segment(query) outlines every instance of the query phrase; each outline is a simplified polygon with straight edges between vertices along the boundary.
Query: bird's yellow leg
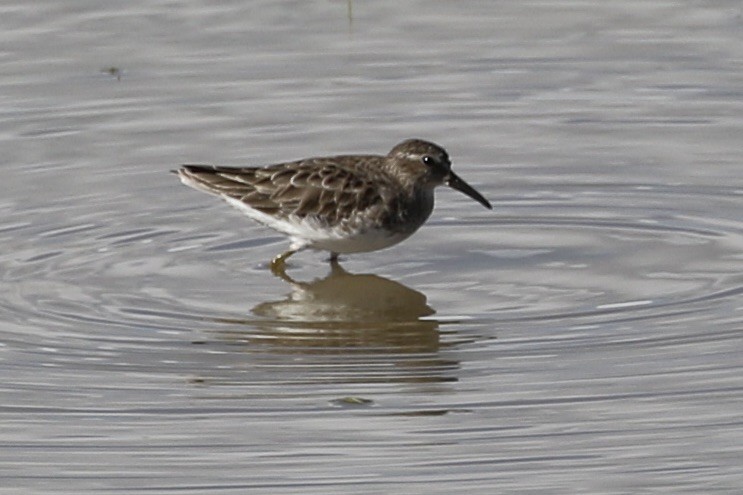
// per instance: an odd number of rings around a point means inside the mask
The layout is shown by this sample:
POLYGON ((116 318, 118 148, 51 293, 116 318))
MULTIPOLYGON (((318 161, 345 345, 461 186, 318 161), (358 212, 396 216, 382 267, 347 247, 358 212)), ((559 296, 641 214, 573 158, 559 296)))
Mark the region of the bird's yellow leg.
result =
POLYGON ((270 264, 270 269, 273 274, 283 278, 285 275, 286 264, 286 260, 291 256, 297 252, 297 250, 289 250, 285 252, 280 254, 273 258, 270 264))

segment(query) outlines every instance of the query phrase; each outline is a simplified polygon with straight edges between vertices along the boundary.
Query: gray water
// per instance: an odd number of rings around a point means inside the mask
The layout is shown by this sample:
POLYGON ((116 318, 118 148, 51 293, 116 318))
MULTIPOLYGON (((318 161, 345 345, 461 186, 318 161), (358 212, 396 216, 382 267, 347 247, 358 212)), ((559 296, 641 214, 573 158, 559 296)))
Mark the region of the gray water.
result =
POLYGON ((0 373, 0 493, 23 493, 532 494, 739 493, 743 482, 743 220, 743 9, 738 1, 523 2, 372 1, 129 2, 9 0, 0 5, 0 373), (439 189, 434 216, 414 237, 389 250, 349 256, 333 271, 322 253, 303 252, 291 259, 286 281, 271 275, 266 262, 288 245, 281 236, 251 222, 215 199, 185 188, 168 171, 183 163, 258 165, 323 154, 381 153, 409 136, 429 139, 447 148, 457 171, 495 204, 492 213, 457 192, 439 189))

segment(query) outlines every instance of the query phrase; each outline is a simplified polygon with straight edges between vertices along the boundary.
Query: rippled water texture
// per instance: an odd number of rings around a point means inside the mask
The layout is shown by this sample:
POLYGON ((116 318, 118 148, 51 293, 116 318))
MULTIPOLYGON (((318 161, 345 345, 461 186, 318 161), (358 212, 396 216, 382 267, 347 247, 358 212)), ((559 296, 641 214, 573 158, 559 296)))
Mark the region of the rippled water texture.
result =
POLYGON ((739 2, 441 2, 310 2, 4 2, 0 7, 0 167, 0 371, 3 377, 0 410, 0 493, 80 493, 480 494, 507 493, 739 493, 743 482, 743 312, 743 150, 743 13, 739 2), (409 136, 428 139, 447 147, 457 172, 495 204, 492 213, 458 192, 440 189, 433 218, 415 236, 393 249, 347 257, 332 267, 321 252, 293 256, 283 279, 272 275, 266 262, 288 244, 215 199, 183 187, 169 171, 182 163, 263 164, 322 154, 382 153, 409 136))

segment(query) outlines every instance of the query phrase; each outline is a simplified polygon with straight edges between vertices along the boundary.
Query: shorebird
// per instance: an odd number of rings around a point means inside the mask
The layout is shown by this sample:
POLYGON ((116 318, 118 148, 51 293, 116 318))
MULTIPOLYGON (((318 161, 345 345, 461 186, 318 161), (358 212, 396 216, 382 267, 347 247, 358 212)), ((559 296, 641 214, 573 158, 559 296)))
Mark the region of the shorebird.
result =
POLYGON ((304 248, 329 251, 331 261, 336 261, 339 254, 374 251, 392 246, 411 236, 429 217, 434 205, 434 189, 442 184, 462 192, 491 210, 491 205, 482 195, 452 171, 449 156, 441 146, 419 139, 409 139, 398 144, 386 155, 345 155, 304 159, 262 167, 239 168, 205 165, 184 165, 176 171, 183 183, 195 189, 218 196, 254 220, 288 236, 291 241, 289 249, 272 259, 271 268, 274 273, 283 270, 286 259, 304 248))

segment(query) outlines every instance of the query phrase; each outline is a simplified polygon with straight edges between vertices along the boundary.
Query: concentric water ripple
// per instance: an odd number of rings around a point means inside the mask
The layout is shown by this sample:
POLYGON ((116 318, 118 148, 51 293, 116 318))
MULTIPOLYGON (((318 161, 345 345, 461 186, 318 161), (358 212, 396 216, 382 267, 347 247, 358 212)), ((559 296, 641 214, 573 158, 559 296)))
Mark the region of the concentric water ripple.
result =
MULTIPOLYGON (((337 486, 362 492, 369 486, 346 474, 353 468, 387 472, 390 479, 414 485, 436 479, 445 487, 489 481, 495 465, 505 480, 536 472, 544 484, 563 478, 553 471, 595 472, 621 480, 628 469, 641 479, 659 479, 699 488, 713 478, 731 486, 737 478, 724 468, 726 455, 737 447, 726 436, 741 426, 730 413, 743 392, 738 365, 743 224, 725 216, 741 198, 733 188, 708 188, 697 194, 683 188, 602 187, 601 194, 584 194, 588 186, 567 184, 507 191, 493 215, 473 214, 461 204, 443 201, 435 217, 415 237, 396 249, 354 256, 333 270, 316 252, 294 257, 284 280, 271 276, 265 263, 286 241, 246 222, 219 206, 175 213, 166 205, 150 205, 153 216, 103 210, 73 220, 38 207, 42 223, 25 221, 23 212, 9 204, 0 232, 9 250, 2 258, 4 331, 5 404, 0 412, 16 433, 9 436, 5 459, 18 466, 10 483, 44 485, 26 459, 42 459, 46 477, 67 475, 78 486, 93 488, 98 473, 109 472, 109 484, 151 493, 207 489, 226 492, 254 489, 297 492, 337 486), (172 476, 179 458, 198 470, 172 476), (704 460, 683 452, 690 442, 707 454, 704 460), (630 452, 619 471, 607 461, 630 452), (249 483, 240 474, 243 461, 251 463, 249 483), (318 474, 304 480, 297 474, 309 471, 318 474)), ((387 480, 370 485, 384 491, 387 480)))
POLYGON ((344 2, 135 2, 124 5, 86 0, 45 5, 8 0, 0 8, 3 72, 0 78, 0 247, 1 492, 5 493, 280 494, 625 494, 644 493, 737 494, 743 485, 742 350, 743 240, 741 166, 740 8, 732 2, 531 2, 344 2), (183 188, 168 171, 183 163, 259 165, 317 154, 379 152, 410 136, 432 140, 446 147, 457 171, 495 204, 492 213, 452 191, 440 190, 433 218, 415 236, 393 249, 349 257, 333 269, 318 252, 298 254, 282 279, 271 275, 265 264, 287 241, 217 202, 183 188))
MULTIPOLYGON (((604 188, 601 197, 579 194, 586 189, 570 185, 539 192, 524 191, 524 199, 501 202, 506 213, 466 220, 438 216, 411 241, 396 250, 351 257, 342 269, 330 270, 318 254, 301 254, 284 281, 271 277, 264 263, 283 241, 270 236, 262 242, 238 241, 230 229, 201 232, 180 220, 181 226, 127 226, 108 211, 108 224, 92 219, 39 228, 11 219, 3 229, 8 243, 20 234, 37 241, 6 258, 4 272, 10 288, 3 301, 8 322, 19 326, 18 332, 8 331, 21 347, 43 342, 46 352, 37 357, 47 366, 98 369, 114 364, 132 372, 157 370, 165 356, 151 358, 174 344, 186 346, 188 362, 171 359, 168 367, 201 383, 250 385, 255 372, 245 360, 245 354, 274 369, 264 385, 276 384, 429 382, 457 380, 458 361, 446 353, 474 346, 502 350, 502 335, 529 345, 519 351, 528 354, 544 346, 612 346, 620 342, 642 345, 705 340, 701 335, 664 337, 641 328, 705 322, 707 329, 729 325, 737 316, 737 298, 743 290, 741 271, 742 224, 720 218, 706 218, 647 209, 647 204, 673 204, 690 196, 687 190, 630 187, 604 188), (192 369, 193 360, 219 354, 220 371, 192 369), (622 216, 611 218, 620 199, 625 205, 622 216), (286 364, 287 356, 301 357, 301 364, 286 364), (562 215, 540 215, 545 210, 555 211, 559 205, 562 215), (607 328, 622 328, 621 333, 605 333, 607 328), (652 210, 654 218, 636 213, 652 210), (112 230, 111 225, 126 226, 122 231, 112 230)), ((740 196, 735 190, 708 188, 695 199, 702 204, 735 202, 740 196)), ((736 339, 735 330, 726 329, 719 334, 707 331, 708 339, 736 339)), ((256 236, 267 232, 253 226, 256 236)))

